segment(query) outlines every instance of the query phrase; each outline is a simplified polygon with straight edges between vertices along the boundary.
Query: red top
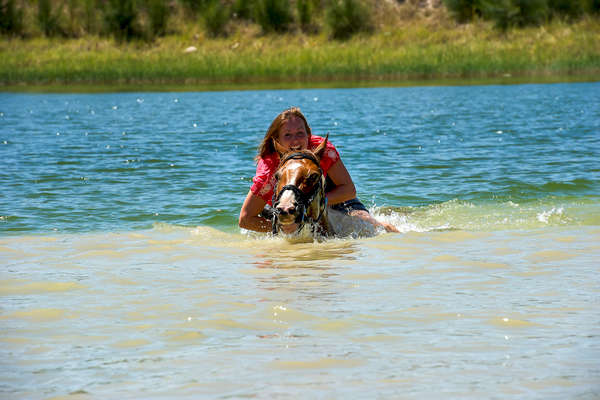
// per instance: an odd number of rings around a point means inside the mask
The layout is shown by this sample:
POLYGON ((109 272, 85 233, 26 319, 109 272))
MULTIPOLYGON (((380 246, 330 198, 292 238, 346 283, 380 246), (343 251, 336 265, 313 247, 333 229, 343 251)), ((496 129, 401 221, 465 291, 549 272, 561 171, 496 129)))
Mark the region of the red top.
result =
MULTIPOLYGON (((274 175, 279 165, 280 160, 277 153, 272 153, 259 160, 257 166, 256 173, 253 179, 253 184, 250 189, 252 193, 261 198, 269 204, 272 205, 273 190, 276 184, 274 175)), ((326 145, 326 149, 320 161, 320 166, 325 176, 332 165, 336 163, 340 158, 339 154, 335 147, 328 141, 326 145)), ((324 138, 312 134, 309 140, 308 149, 312 151, 318 147, 323 142, 324 138)))

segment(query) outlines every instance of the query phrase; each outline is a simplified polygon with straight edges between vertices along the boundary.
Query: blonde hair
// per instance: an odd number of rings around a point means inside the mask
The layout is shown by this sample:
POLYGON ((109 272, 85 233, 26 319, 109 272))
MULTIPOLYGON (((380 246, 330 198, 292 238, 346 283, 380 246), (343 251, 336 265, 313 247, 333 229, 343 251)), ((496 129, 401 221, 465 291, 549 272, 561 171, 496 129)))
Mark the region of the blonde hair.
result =
POLYGON ((302 113, 299 107, 292 107, 283 111, 273 120, 262 141, 258 148, 258 153, 255 159, 257 161, 266 156, 276 152, 273 141, 278 138, 280 129, 283 123, 294 117, 300 118, 303 121, 309 140, 311 136, 311 130, 305 117, 302 113))

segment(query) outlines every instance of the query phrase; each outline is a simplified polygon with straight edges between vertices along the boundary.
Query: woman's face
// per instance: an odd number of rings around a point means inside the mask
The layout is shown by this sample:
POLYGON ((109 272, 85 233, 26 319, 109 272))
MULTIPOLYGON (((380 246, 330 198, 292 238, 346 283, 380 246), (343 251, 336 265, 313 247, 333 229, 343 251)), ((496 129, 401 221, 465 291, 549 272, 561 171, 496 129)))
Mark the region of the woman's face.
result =
POLYGON ((304 150, 308 148, 308 135, 302 118, 292 117, 284 121, 279 130, 278 142, 288 150, 295 151, 300 150, 304 150))

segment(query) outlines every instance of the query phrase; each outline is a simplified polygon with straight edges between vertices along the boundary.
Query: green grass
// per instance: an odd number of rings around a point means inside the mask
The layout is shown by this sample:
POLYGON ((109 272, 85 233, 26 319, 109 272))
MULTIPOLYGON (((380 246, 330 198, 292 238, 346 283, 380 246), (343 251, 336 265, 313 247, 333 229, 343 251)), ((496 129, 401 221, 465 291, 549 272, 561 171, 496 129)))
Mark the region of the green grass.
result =
POLYGON ((120 44, 106 38, 88 37, 77 39, 0 39, 0 83, 4 90, 95 90, 103 87, 112 90, 141 90, 145 88, 170 90, 275 87, 340 86, 440 82, 521 81, 599 80, 600 76, 600 19, 590 17, 571 24, 556 21, 546 26, 498 32, 490 23, 478 22, 466 25, 457 25, 449 21, 417 19, 392 29, 385 27, 370 35, 358 35, 345 42, 331 41, 324 35, 314 36, 294 34, 260 36, 241 32, 224 39, 207 39, 203 35, 183 34, 161 38, 150 44, 141 42, 120 44), (194 45, 199 50, 184 54, 184 48, 194 45))

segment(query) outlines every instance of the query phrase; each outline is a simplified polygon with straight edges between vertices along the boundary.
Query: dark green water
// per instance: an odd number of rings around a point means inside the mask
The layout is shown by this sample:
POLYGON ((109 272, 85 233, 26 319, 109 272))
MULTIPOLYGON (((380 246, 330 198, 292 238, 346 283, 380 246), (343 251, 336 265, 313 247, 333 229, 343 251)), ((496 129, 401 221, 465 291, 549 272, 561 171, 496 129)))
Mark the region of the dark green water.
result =
POLYGON ((458 229, 481 230, 524 229, 550 225, 600 225, 600 83, 530 85, 249 91, 231 92, 92 94, 0 94, 0 219, 0 233, 11 235, 29 233, 145 230, 157 223, 188 226, 200 225, 236 232, 238 210, 250 186, 255 167, 253 159, 258 144, 275 115, 291 105, 301 106, 315 134, 330 134, 354 180, 361 199, 378 215, 405 230, 458 229))

